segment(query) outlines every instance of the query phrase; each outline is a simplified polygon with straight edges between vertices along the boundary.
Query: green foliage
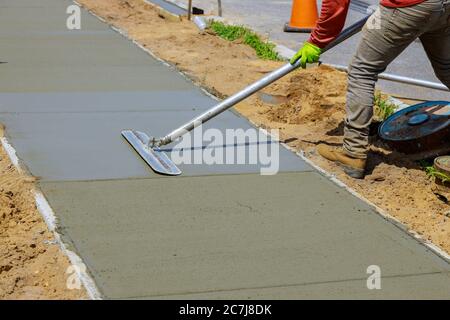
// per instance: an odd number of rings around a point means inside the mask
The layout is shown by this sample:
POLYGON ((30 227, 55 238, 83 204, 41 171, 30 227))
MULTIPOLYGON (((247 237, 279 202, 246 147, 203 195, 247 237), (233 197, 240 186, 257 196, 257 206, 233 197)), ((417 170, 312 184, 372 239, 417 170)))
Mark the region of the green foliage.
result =
POLYGON ((450 176, 436 169, 431 162, 423 161, 421 161, 420 164, 423 170, 425 170, 425 171, 430 178, 438 179, 442 182, 445 183, 450 182, 450 176))
POLYGON ((375 107, 374 110, 375 118, 379 120, 380 121, 384 121, 396 111, 396 107, 394 104, 390 103, 384 98, 382 97, 381 93, 377 93, 375 96, 375 104, 374 102, 375 107))
POLYGON ((282 60, 274 49, 276 45, 268 41, 264 41, 255 33, 246 27, 240 26, 227 25, 221 22, 213 21, 210 26, 210 27, 217 35, 226 40, 231 41, 235 41, 241 38, 245 44, 250 46, 255 50, 258 57, 265 60, 272 60, 277 61, 282 60))
POLYGON ((426 167, 425 170, 428 176, 439 179, 442 183, 450 182, 450 176, 444 173, 437 170, 436 170, 434 166, 428 166, 430 167, 426 167))
POLYGON ((216 21, 212 21, 210 27, 217 35, 229 41, 234 41, 238 39, 243 37, 248 30, 244 27, 241 26, 237 26, 227 25, 221 22, 216 21))

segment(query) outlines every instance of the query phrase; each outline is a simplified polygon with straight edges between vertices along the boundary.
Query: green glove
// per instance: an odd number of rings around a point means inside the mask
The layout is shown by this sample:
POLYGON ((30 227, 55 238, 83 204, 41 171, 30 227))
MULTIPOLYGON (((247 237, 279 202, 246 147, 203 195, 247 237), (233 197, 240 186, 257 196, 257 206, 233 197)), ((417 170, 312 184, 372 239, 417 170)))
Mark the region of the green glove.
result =
POLYGON ((313 63, 318 62, 322 51, 320 48, 313 44, 309 42, 305 42, 301 49, 294 55, 290 61, 290 62, 293 66, 298 60, 301 60, 301 66, 302 68, 306 68, 306 64, 309 63, 313 63))

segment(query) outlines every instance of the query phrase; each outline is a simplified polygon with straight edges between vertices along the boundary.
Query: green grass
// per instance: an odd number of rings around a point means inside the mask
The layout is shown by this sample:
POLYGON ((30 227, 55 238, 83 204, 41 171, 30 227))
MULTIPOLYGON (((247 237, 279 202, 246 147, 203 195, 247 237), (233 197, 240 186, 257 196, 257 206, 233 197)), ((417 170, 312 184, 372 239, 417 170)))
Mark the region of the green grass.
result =
POLYGON ((242 38, 244 44, 248 45, 254 49, 258 57, 265 60, 271 60, 278 61, 282 60, 278 54, 274 49, 276 45, 268 41, 264 41, 255 33, 251 30, 243 26, 239 26, 227 25, 221 22, 213 21, 210 26, 210 27, 217 35, 226 40, 231 41, 235 41, 242 38))
POLYGON ((450 182, 450 176, 444 173, 437 170, 430 161, 421 161, 420 164, 422 168, 427 174, 429 177, 435 179, 439 179, 442 183, 446 183, 450 182))
POLYGON ((375 101, 374 105, 375 105, 374 111, 376 119, 383 121, 385 120, 395 112, 396 108, 397 107, 393 104, 388 102, 381 94, 382 93, 377 93, 375 96, 375 101))
POLYGON ((434 166, 428 166, 430 167, 426 167, 425 170, 428 176, 439 179, 442 183, 450 182, 450 176, 444 173, 437 170, 436 170, 434 166))

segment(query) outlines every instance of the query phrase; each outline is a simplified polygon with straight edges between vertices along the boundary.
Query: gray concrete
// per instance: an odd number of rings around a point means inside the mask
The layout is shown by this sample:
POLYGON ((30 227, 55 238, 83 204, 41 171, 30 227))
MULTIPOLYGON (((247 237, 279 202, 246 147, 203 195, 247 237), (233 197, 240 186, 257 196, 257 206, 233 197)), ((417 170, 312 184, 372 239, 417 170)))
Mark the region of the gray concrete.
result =
POLYGON ((450 278, 442 273, 450 271, 449 265, 428 251, 394 226, 388 223, 357 199, 316 173, 287 173, 269 177, 254 175, 233 175, 189 178, 132 180, 107 182, 40 183, 41 187, 61 220, 64 235, 73 241, 74 247, 83 254, 86 263, 106 296, 110 298, 129 298, 194 294, 217 297, 254 297, 277 298, 281 296, 290 298, 307 297, 305 285, 321 291, 322 297, 349 297, 361 293, 361 297, 380 297, 384 294, 391 297, 435 297, 450 298, 450 290, 445 291, 443 287, 449 288, 450 278), (387 283, 381 292, 370 292, 366 287, 367 267, 375 264, 380 266, 387 283), (418 277, 414 282, 415 288, 429 288, 427 292, 406 292, 403 277, 426 275, 422 280, 418 277), (333 293, 328 295, 326 283, 332 284, 333 293), (296 287, 283 292, 282 287, 296 287), (338 294, 339 283, 342 293, 338 294))
MULTIPOLYGON (((8 137, 22 159, 34 175, 41 177, 39 184, 58 218, 59 229, 68 245, 83 258, 105 298, 389 298, 450 298, 449 264, 401 230, 383 219, 362 202, 316 173, 298 157, 283 148, 280 152, 282 173, 270 177, 257 175, 258 166, 182 166, 184 177, 169 178, 155 175, 120 136, 120 129, 134 128, 159 136, 216 103, 193 84, 84 12, 81 31, 72 34, 65 29, 65 8, 72 2, 63 0, 8 0, 0 3, 0 38, 2 42, 0 72, 0 121, 6 125, 8 137), (383 279, 381 291, 368 291, 365 285, 367 267, 374 264, 381 266, 383 279)), ((218 129, 252 127, 246 120, 229 111, 207 124, 218 129)))
MULTIPOLYGON (((290 18, 292 1, 280 0, 228 0, 223 3, 223 17, 233 23, 247 25, 275 42, 286 46, 294 50, 298 49, 301 43, 309 38, 309 34, 289 33, 283 32, 283 26, 290 18)), ((409 77, 439 82, 435 76, 431 66, 420 42, 415 42, 390 65, 387 72, 409 77)), ((411 98, 435 100, 443 99, 449 101, 450 93, 385 81, 379 81, 379 87, 387 92, 411 98)), ((323 55, 322 62, 329 63, 348 65, 356 49, 361 36, 357 35, 323 55)), ((365 0, 361 1, 353 1, 347 20, 346 27, 363 17, 365 13, 359 4, 377 5, 380 0, 365 0)), ((207 13, 217 14, 217 2, 209 0, 193 0, 195 6, 205 9, 207 13)), ((167 0, 184 6, 187 1, 182 0, 167 0)), ((320 1, 318 1, 320 10, 320 1)))
MULTIPOLYGON (((128 110, 128 106, 123 106, 123 111, 79 112, 74 107, 70 112, 0 113, 0 118, 7 126, 10 139, 32 174, 44 180, 74 180, 115 179, 143 177, 158 177, 121 137, 120 132, 124 129, 134 129, 146 132, 155 136, 161 136, 195 116, 199 111, 161 110, 145 112, 128 110)), ((252 165, 196 165, 184 164, 179 166, 184 175, 199 175, 254 172, 259 173, 262 166, 258 164, 252 165)), ((227 129, 239 128, 247 130, 250 126, 247 121, 228 111, 204 126, 204 130, 211 128, 219 129, 223 132, 227 129)), ((280 148, 280 171, 308 171, 313 170, 288 150, 280 148)), ((224 154, 229 147, 237 151, 238 147, 229 144, 225 146, 216 144, 216 151, 222 149, 224 154)), ((183 104, 178 107, 187 109, 187 105, 183 104)), ((142 100, 135 105, 142 104, 142 100)), ((167 150, 171 150, 170 145, 167 150)))
POLYGON ((172 90, 186 90, 190 84, 184 78, 173 76, 164 65, 153 59, 148 59, 148 55, 141 50, 134 48, 118 34, 110 32, 75 36, 67 36, 63 34, 37 35, 31 35, 26 38, 10 35, 0 36, 2 47, 1 61, 6 63, 0 64, 0 72, 2 79, 2 92, 45 92, 98 91, 138 91, 151 90, 156 91, 165 90, 169 84, 172 90))
MULTIPOLYGON (((120 131, 124 129, 134 129, 143 131, 155 136, 162 136, 217 103, 190 82, 128 41, 122 36, 107 28, 94 17, 85 12, 82 16, 82 30, 72 32, 65 29, 65 7, 61 1, 54 1, 58 4, 52 7, 53 16, 42 24, 40 22, 47 11, 44 7, 5 7, 9 17, 16 15, 24 15, 40 26, 39 32, 34 29, 30 30, 32 23, 28 20, 22 24, 17 20, 7 18, 0 37, 2 44, 2 61, 8 62, 0 65, 1 100, 0 107, 0 119, 7 124, 11 141, 33 175, 38 176, 45 180, 65 180, 108 179, 155 176, 150 169, 121 138, 120 131), (32 15, 37 8, 40 14, 32 15)), ((223 165, 216 167, 201 165, 181 165, 181 169, 188 175, 254 172, 260 172, 260 165, 223 165)), ((208 123, 204 128, 216 128, 223 131, 228 128, 247 129, 251 127, 247 121, 230 111, 208 123)), ((282 171, 312 170, 289 151, 282 149, 280 162, 282 171)), ((216 146, 222 149, 234 146, 216 146)))
MULTIPOLYGON (((153 299, 184 299, 188 300, 205 299, 255 299, 259 300, 272 299, 292 300, 293 299, 353 299, 406 299, 439 299, 448 296, 448 284, 449 274, 434 274, 393 277, 383 279, 383 290, 367 290, 365 283, 366 279, 361 279, 331 282, 305 284, 248 289, 244 288, 234 290, 181 295, 151 297, 153 299), (418 287, 422 287, 425 282, 434 288, 430 291, 417 290, 418 287)), ((140 297, 140 299, 148 299, 149 297, 140 297)))
MULTIPOLYGON (((42 114, 47 113, 91 113, 114 112, 160 112, 165 111, 174 112, 183 111, 197 113, 201 112, 212 106, 215 103, 198 90, 192 90, 192 85, 183 88, 171 90, 157 90, 158 86, 152 85, 145 91, 120 91, 108 92, 102 91, 88 92, 84 91, 80 92, 60 92, 6 93, 0 93, 0 112, 6 114, 12 110, 12 113, 42 114), (180 104, 180 101, 189 101, 185 104, 180 104)), ((167 82, 162 84, 167 86, 167 82)))

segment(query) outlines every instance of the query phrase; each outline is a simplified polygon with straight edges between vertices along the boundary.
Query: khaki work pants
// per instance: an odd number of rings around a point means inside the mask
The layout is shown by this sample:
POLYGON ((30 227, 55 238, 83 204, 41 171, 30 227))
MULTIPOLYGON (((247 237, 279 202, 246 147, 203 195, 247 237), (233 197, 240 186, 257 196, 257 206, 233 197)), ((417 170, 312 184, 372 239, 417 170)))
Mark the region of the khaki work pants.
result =
MULTIPOLYGON (((344 151, 354 158, 367 158, 369 129, 373 114, 375 84, 378 79, 378 74, 384 72, 388 65, 416 39, 420 39, 437 76, 450 89, 450 0, 427 0, 420 4, 404 8, 389 8, 381 6, 364 27, 361 41, 349 68, 347 101, 344 137, 344 151)), ((416 61, 418 66, 423 61, 416 61)), ((412 64, 411 69, 416 67, 412 64)))

